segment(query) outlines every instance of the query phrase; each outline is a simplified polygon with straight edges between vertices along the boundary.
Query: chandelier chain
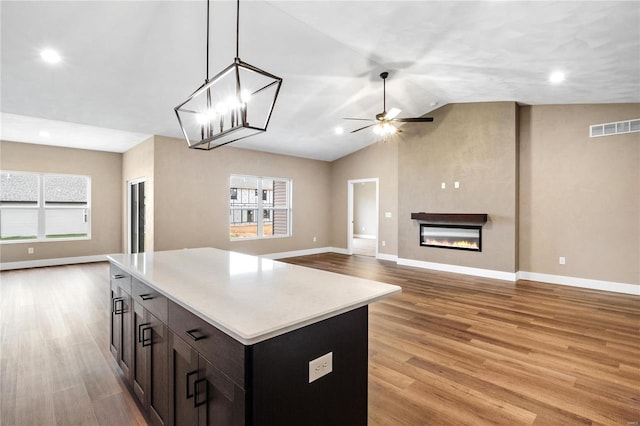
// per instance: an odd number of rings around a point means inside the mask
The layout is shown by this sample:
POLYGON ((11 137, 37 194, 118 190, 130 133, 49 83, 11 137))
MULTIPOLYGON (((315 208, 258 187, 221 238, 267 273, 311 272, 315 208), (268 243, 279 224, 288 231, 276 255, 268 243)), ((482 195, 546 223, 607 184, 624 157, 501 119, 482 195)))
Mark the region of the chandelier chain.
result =
POLYGON ((236 54, 235 58, 239 58, 239 18, 240 0, 237 0, 236 5, 236 54))

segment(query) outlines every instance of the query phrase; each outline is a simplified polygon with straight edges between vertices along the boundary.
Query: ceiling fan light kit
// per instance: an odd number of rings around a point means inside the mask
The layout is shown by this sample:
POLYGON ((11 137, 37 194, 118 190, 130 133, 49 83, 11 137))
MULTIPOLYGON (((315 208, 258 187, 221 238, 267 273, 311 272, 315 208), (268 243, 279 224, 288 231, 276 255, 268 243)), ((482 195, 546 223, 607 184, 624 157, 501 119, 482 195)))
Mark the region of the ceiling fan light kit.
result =
POLYGON ((388 137, 400 132, 402 132, 392 123, 397 122, 414 123, 433 122, 433 117, 427 117, 399 118, 397 116, 402 110, 398 108, 392 108, 387 113, 386 108, 386 79, 390 73, 387 72, 382 72, 380 76, 383 81, 383 112, 376 114, 375 119, 350 118, 346 118, 347 120, 368 121, 373 121, 373 123, 363 127, 354 130, 349 133, 355 133, 368 128, 373 127, 374 134, 381 136, 384 141, 386 141, 388 137))
POLYGON ((209 32, 210 0, 207 1, 206 78, 204 84, 198 88, 183 102, 174 108, 182 132, 189 148, 204 150, 211 150, 266 131, 283 79, 243 61, 239 58, 239 0, 236 3, 236 56, 233 63, 213 77, 209 79, 209 32))

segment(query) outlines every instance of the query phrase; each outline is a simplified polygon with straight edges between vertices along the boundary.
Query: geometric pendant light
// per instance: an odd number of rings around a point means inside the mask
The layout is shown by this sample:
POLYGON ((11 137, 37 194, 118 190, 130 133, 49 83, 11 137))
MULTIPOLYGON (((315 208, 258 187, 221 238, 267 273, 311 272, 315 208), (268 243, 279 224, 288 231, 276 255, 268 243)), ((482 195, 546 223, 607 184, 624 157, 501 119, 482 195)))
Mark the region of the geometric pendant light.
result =
POLYGON ((180 126, 189 148, 205 150, 211 150, 266 131, 283 79, 242 61, 239 57, 239 0, 236 3, 236 55, 233 63, 213 77, 209 79, 209 0, 207 0, 206 78, 204 84, 197 89, 183 102, 174 108, 180 126))

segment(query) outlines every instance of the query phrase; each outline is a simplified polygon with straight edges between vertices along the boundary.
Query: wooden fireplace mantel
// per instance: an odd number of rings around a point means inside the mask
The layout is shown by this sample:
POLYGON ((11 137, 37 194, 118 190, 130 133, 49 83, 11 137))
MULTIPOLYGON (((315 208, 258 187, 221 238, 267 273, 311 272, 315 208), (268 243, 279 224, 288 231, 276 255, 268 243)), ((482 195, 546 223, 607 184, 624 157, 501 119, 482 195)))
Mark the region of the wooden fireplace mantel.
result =
POLYGON ((488 214, 471 214, 449 213, 431 213, 419 212, 417 213, 411 213, 411 219, 431 223, 465 224, 472 224, 483 225, 488 221, 488 214))

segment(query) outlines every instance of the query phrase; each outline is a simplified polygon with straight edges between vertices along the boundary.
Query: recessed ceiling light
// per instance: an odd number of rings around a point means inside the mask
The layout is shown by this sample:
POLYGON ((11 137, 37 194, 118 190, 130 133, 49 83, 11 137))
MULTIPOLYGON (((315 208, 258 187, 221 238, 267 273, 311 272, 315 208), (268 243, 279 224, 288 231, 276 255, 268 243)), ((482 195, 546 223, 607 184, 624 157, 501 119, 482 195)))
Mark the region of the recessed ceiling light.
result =
POLYGON ((50 49, 46 49, 40 52, 40 54, 42 59, 47 62, 52 64, 57 63, 61 61, 61 58, 59 54, 54 50, 50 49))
POLYGON ((344 129, 341 127, 336 127, 334 130, 336 135, 340 135, 344 133, 344 129))
POLYGON ((555 71, 550 74, 549 79, 550 82, 556 84, 563 82, 565 79, 565 73, 561 71, 555 71))
POLYGON ((40 131, 39 134, 41 137, 47 138, 51 136, 51 134, 47 131, 40 131))

